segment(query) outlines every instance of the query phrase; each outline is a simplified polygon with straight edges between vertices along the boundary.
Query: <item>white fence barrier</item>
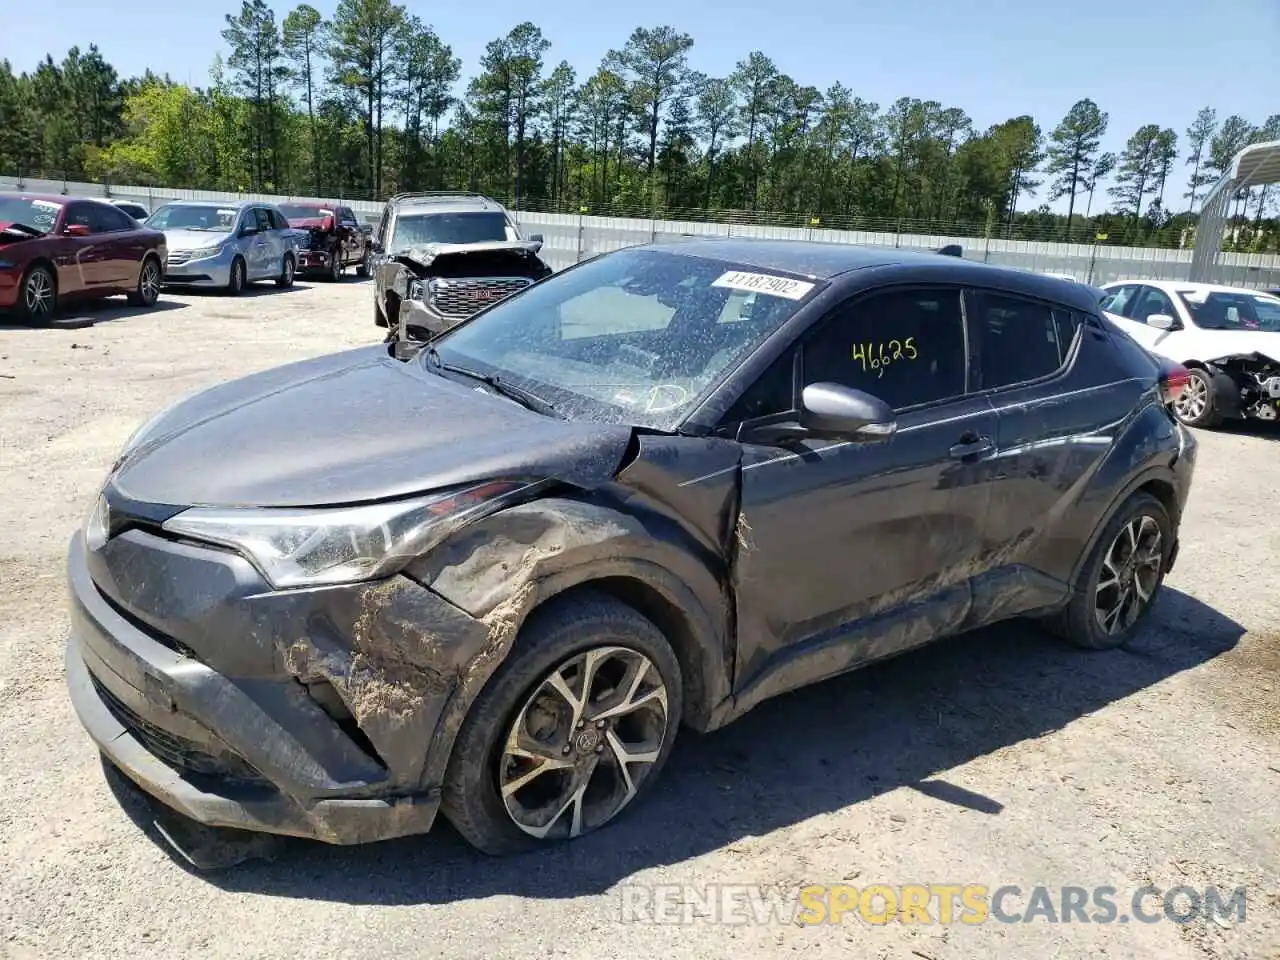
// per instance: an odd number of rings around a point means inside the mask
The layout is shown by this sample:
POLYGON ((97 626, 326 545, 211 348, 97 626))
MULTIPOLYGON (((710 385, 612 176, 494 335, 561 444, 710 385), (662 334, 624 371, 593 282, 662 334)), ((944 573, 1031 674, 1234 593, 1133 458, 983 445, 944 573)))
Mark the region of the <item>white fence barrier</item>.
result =
MULTIPOLYGON (((524 232, 544 235, 544 257, 554 269, 561 269, 589 256, 632 245, 705 236, 781 239, 808 239, 823 242, 933 250, 945 244, 961 244, 966 259, 1068 276, 1096 284, 1125 279, 1186 279, 1192 261, 1191 249, 1135 248, 1059 242, 986 239, 978 237, 907 234, 627 218, 512 211, 524 232)), ((308 198, 121 185, 0 178, 0 190, 107 197, 137 201, 152 209, 172 199, 203 199, 221 201, 252 199, 279 202, 308 198)), ((1280 287, 1280 255, 1222 253, 1213 271, 1214 282, 1254 287, 1280 287)), ((362 218, 375 223, 382 210, 382 202, 346 201, 362 218)))

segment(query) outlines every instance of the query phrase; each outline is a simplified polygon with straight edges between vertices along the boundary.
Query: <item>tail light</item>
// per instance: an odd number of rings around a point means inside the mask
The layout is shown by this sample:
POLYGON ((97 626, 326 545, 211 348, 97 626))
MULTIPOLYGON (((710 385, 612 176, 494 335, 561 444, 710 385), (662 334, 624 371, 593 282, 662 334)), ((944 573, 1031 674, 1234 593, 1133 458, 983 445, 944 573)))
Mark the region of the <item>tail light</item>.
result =
POLYGON ((1163 399, 1166 405, 1173 405, 1179 398, 1189 382, 1190 374, 1187 368, 1181 364, 1168 360, 1160 359, 1160 366, 1159 383, 1163 399))

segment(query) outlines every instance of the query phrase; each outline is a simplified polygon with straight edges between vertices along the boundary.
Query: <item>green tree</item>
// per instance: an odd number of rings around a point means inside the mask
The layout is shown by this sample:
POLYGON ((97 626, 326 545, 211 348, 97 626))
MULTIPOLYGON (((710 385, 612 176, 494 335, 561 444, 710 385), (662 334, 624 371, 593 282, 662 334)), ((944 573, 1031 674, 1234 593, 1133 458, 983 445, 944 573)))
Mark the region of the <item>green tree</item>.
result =
POLYGON ((1088 172, 1095 161, 1109 122, 1108 114, 1100 110, 1093 100, 1086 98, 1075 103, 1050 135, 1046 173, 1051 179, 1051 200, 1068 196, 1067 229, 1069 239, 1076 198, 1081 192, 1085 192, 1088 172))
POLYGON ((388 0, 339 0, 332 22, 329 51, 335 83, 359 95, 361 103, 369 187, 375 195, 381 195, 383 175, 383 134, 388 105, 401 76, 398 54, 402 51, 407 18, 405 8, 388 0))
POLYGON ((304 2, 286 15, 282 25, 282 51, 290 66, 289 77, 302 93, 307 116, 311 157, 312 189, 317 194, 321 193, 320 178, 321 149, 317 128, 315 106, 319 83, 318 73, 328 41, 327 33, 328 27, 318 11, 304 2))
POLYGON ((724 144, 738 134, 738 117, 734 91, 730 80, 722 78, 698 78, 696 85, 696 114, 699 126, 706 139, 705 161, 706 165, 704 203, 708 207, 713 204, 716 165, 717 158, 724 144))
POLYGON ((641 119, 648 142, 646 176, 652 185, 656 159, 660 125, 664 109, 683 89, 688 73, 687 57, 694 43, 692 37, 665 25, 652 28, 636 28, 621 51, 614 55, 622 76, 629 82, 629 94, 634 114, 641 119))
POLYGON ((1189 152, 1185 159, 1185 163, 1193 168, 1187 191, 1184 195, 1189 201, 1188 212, 1194 212, 1198 191, 1212 182, 1212 177, 1201 169, 1205 149, 1217 128, 1216 111, 1207 105, 1199 110, 1195 119, 1186 131, 1189 152))
POLYGON ((239 15, 225 15, 226 26, 221 34, 231 49, 227 62, 235 75, 234 88, 247 99, 250 105, 254 190, 263 189, 268 183, 278 190, 281 180, 281 145, 278 129, 278 94, 289 73, 282 59, 281 40, 274 13, 262 0, 243 0, 239 15))
POLYGON ((1122 212, 1127 208, 1132 208, 1132 214, 1135 224, 1141 214, 1142 204, 1148 190, 1153 184, 1158 174, 1158 153, 1162 131, 1157 124, 1148 124, 1143 126, 1131 136, 1119 158, 1115 185, 1107 191, 1117 199, 1116 212, 1122 212))

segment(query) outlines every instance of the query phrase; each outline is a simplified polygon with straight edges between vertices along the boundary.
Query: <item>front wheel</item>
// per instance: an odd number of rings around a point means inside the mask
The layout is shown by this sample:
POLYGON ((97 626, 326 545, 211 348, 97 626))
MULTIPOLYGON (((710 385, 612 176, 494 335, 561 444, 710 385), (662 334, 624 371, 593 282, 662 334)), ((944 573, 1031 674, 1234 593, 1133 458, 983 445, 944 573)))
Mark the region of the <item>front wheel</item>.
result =
POLYGON ((1189 378, 1182 392, 1174 404, 1174 412, 1176 417, 1187 426, 1203 428, 1211 428, 1220 424, 1222 418, 1216 409, 1213 381, 1208 371, 1197 367, 1188 368, 1189 378))
POLYGON ((1120 647, 1131 639, 1149 613, 1164 579, 1176 532, 1167 510, 1157 498, 1144 491, 1132 495, 1109 520, 1073 586, 1072 600, 1050 625, 1064 638, 1082 647, 1099 650, 1120 647))
POLYGON ((276 285, 280 288, 288 288, 293 286, 295 275, 295 268, 293 256, 286 254, 283 260, 281 273, 276 279, 276 285))
POLYGON ((55 276, 50 268, 42 264, 37 264, 29 269, 22 281, 20 304, 19 308, 22 319, 34 326, 45 326, 51 323, 57 308, 57 285, 55 276))
POLYGON ((242 257, 236 255, 231 265, 227 291, 230 295, 238 295, 244 290, 246 283, 246 264, 242 257))
POLYGON ((682 712, 681 670, 672 648, 655 625, 635 610, 607 596, 592 596, 555 604, 533 616, 517 640, 515 648, 478 697, 459 732, 445 779, 441 810, 474 847, 493 856, 514 853, 544 843, 574 839, 604 826, 630 805, 655 781, 674 744, 682 712))
POLYGON ((161 275, 159 265, 155 258, 147 256, 140 267, 138 283, 135 290, 126 295, 129 303, 137 306, 150 307, 156 303, 160 295, 161 275))
POLYGON ((329 278, 331 282, 340 282, 343 278, 345 267, 341 252, 342 251, 338 250, 332 254, 331 258, 329 278))
POLYGON ((370 251, 366 246, 362 257, 357 267, 357 276, 362 279, 370 277, 370 251))

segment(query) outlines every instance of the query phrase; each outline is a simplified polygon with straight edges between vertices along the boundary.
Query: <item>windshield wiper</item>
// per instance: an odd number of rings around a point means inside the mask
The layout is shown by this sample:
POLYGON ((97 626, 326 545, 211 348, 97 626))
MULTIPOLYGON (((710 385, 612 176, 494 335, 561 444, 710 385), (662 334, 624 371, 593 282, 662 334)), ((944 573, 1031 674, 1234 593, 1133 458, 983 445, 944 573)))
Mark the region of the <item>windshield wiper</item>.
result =
POLYGON ((552 404, 532 393, 492 374, 487 374, 464 367, 443 362, 434 346, 429 346, 425 353, 437 369, 479 381, 498 393, 509 398, 538 413, 559 419, 567 419, 564 415, 556 410, 552 404))

